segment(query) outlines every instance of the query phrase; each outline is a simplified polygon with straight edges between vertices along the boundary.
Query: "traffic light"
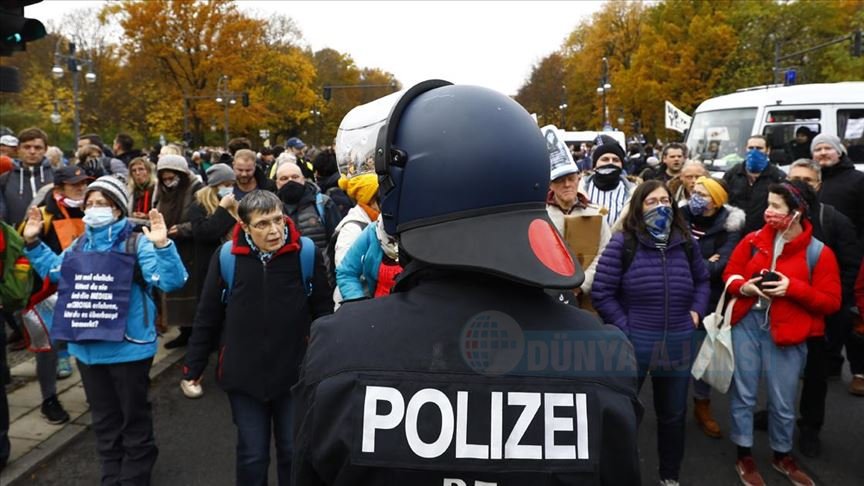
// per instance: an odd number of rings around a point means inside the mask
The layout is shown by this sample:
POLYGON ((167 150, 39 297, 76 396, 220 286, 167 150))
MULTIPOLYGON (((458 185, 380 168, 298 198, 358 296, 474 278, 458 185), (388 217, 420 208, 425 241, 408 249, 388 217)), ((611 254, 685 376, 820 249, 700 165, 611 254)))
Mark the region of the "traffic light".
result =
POLYGON ((247 92, 243 92, 242 95, 242 106, 245 107, 249 107, 250 103, 249 93, 247 92))
POLYGON ((24 6, 38 3, 42 0, 0 0, 0 56, 11 56, 15 51, 24 51, 27 42, 38 40, 46 35, 46 29, 40 20, 24 18, 24 6))
POLYGON ((325 101, 330 101, 332 95, 332 91, 331 87, 327 86, 323 86, 323 97, 325 101))

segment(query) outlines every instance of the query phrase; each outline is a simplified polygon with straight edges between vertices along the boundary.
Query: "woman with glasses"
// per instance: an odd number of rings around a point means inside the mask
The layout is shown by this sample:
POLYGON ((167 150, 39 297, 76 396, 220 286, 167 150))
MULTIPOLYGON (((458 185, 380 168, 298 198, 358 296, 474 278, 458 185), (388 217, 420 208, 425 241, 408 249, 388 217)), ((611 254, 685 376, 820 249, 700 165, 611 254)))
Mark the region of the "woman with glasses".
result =
POLYGON ((692 336, 707 308, 710 291, 708 270, 687 225, 683 221, 668 189, 663 182, 652 179, 635 188, 621 232, 614 234, 600 258, 591 292, 593 304, 604 322, 615 325, 626 334, 634 347, 638 363, 639 389, 650 373, 657 417, 660 484, 677 485, 684 452, 685 423, 691 362, 693 357, 692 336))
POLYGON ((27 246, 26 255, 39 275, 58 284, 58 295, 51 336, 68 342, 68 350, 76 359, 90 408, 101 466, 101 484, 150 484, 151 472, 158 453, 153 434, 152 415, 148 399, 149 373, 157 348, 155 323, 156 309, 152 294, 153 289, 171 291, 183 286, 187 276, 175 246, 169 238, 162 215, 154 210, 149 213, 151 224, 141 237, 127 220, 129 197, 125 185, 115 177, 107 176, 98 179, 87 187, 83 202, 85 232, 61 254, 54 253, 39 237, 43 225, 41 212, 35 208, 30 209, 23 234, 27 246))
POLYGON ((211 351, 218 343, 219 351, 215 379, 227 393, 237 431, 236 485, 266 485, 270 460, 270 443, 275 439, 279 485, 290 485, 293 437, 291 388, 298 380, 298 369, 304 354, 312 320, 332 312, 333 303, 321 254, 309 239, 301 238, 291 219, 284 215, 282 201, 269 191, 255 190, 245 195, 238 205, 240 228, 227 245, 213 254, 200 300, 184 368, 183 388, 200 384, 211 351), (307 284, 303 277, 303 247, 308 244, 314 251, 314 258, 306 261, 314 270, 310 276, 311 292, 307 293, 307 284))

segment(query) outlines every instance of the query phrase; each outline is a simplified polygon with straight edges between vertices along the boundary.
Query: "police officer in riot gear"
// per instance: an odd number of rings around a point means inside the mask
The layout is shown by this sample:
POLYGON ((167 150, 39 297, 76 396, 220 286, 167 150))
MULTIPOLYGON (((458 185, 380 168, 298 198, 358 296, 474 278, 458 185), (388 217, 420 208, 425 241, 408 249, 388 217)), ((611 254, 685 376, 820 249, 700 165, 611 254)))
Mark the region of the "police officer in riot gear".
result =
MULTIPOLYGON (((578 308, 557 304, 543 288, 573 289, 583 281, 583 273, 550 221, 544 207, 549 184, 549 158, 541 132, 527 112, 513 100, 492 90, 431 80, 360 107, 366 119, 354 126, 372 133, 353 137, 352 156, 373 158, 380 178, 381 209, 386 232, 399 237, 400 261, 406 267, 389 297, 344 304, 336 314, 315 321, 300 380, 296 387, 294 478, 296 485, 370 485, 501 486, 535 484, 632 485, 641 483, 636 440, 641 407, 636 396, 636 363, 624 334, 578 308)), ((342 125, 340 132, 355 128, 342 125)))

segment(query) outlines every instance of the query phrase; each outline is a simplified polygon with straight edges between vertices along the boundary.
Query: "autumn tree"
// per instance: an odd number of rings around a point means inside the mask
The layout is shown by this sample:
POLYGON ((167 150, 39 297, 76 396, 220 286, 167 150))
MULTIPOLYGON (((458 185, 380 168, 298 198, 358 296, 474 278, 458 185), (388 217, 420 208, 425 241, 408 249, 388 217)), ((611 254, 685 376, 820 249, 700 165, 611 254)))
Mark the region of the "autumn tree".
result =
POLYGON ((524 106, 530 113, 537 113, 540 125, 554 124, 563 130, 566 126, 566 119, 564 125, 560 120, 566 116, 566 110, 559 111, 559 106, 566 102, 565 69, 563 56, 556 51, 541 60, 533 67, 529 81, 518 90, 515 100, 524 106))

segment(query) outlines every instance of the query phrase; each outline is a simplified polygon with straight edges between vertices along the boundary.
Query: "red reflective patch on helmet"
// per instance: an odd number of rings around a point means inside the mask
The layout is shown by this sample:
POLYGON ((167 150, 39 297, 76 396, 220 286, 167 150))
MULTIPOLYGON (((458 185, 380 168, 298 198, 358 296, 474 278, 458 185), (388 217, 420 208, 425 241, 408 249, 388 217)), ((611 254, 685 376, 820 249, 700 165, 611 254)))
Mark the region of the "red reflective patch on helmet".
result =
POLYGON ((566 276, 572 276, 575 272, 575 265, 571 255, 562 239, 556 230, 549 222, 541 219, 536 219, 529 224, 528 232, 529 244, 534 254, 542 264, 554 272, 566 276))

